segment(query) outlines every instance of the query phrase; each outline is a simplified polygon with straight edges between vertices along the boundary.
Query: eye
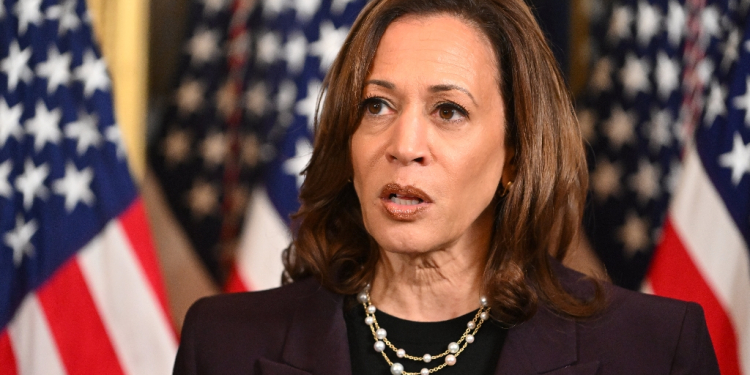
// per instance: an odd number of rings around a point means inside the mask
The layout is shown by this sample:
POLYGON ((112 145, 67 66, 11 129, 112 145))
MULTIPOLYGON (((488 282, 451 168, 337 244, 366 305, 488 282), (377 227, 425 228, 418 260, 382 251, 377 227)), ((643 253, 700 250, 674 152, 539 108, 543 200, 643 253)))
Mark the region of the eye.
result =
POLYGON ((383 98, 373 97, 369 98, 362 102, 361 106, 362 110, 366 112, 366 115, 385 115, 390 108, 383 98))
POLYGON ((437 106, 437 114, 442 120, 447 121, 458 121, 468 116, 468 112, 464 108, 457 104, 453 103, 442 103, 437 106))

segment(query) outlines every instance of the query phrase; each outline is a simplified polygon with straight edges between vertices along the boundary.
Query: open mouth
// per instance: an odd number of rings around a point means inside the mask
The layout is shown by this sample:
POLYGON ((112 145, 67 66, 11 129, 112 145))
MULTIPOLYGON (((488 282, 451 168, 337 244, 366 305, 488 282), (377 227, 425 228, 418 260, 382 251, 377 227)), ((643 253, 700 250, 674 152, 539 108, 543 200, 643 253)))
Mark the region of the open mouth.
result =
POLYGON ((403 196, 396 194, 391 194, 388 198, 390 201, 399 205, 417 205, 424 202, 423 200, 418 198, 407 196, 403 196))
POLYGON ((381 199, 387 200, 396 204, 408 206, 409 205, 418 205, 424 203, 432 203, 432 201, 428 194, 420 189, 413 186, 404 186, 394 183, 389 183, 384 186, 380 194, 381 199))

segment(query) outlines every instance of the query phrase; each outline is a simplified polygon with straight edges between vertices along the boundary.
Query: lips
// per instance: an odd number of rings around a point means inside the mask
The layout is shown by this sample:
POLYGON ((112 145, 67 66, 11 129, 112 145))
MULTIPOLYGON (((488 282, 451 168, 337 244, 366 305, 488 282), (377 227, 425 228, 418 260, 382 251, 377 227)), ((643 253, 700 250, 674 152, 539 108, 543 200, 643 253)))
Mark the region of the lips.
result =
POLYGON ((386 213, 394 219, 401 221, 410 221, 416 219, 418 215, 433 203, 429 195, 420 189, 412 186, 404 186, 394 183, 389 183, 382 188, 380 198, 386 213))

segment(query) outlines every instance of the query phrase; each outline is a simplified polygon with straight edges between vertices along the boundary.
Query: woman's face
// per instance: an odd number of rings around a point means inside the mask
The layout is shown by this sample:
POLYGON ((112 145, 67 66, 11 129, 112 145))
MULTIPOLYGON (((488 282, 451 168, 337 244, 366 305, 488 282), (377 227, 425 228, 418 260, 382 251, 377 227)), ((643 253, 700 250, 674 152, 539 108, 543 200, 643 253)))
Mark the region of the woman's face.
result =
POLYGON ((511 156, 505 149, 505 123, 504 106, 499 89, 497 65, 491 45, 480 31, 463 20, 447 15, 430 16, 408 16, 398 19, 389 26, 379 44, 369 76, 365 79, 361 122, 350 140, 354 174, 353 183, 361 205, 365 227, 384 250, 400 253, 422 253, 440 249, 486 246, 491 232, 493 211, 491 205, 502 176, 510 177, 507 160, 511 156))

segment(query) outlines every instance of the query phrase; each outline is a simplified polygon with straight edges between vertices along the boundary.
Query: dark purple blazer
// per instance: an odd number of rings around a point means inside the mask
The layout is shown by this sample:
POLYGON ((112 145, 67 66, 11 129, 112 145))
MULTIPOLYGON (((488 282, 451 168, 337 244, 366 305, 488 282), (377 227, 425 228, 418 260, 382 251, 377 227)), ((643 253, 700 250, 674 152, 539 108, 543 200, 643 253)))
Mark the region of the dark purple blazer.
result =
MULTIPOLYGON (((582 321, 574 321, 560 317, 543 307, 529 320, 510 329, 495 374, 519 375, 530 374, 565 375, 652 374, 719 374, 717 362, 709 336, 701 307, 696 304, 636 293, 606 284, 605 288, 609 303, 605 311, 598 317, 582 321)), ((269 291, 223 295, 201 299, 192 306, 187 314, 174 370, 175 375, 222 375, 243 374, 284 375, 352 375, 347 335, 343 312, 343 297, 323 289, 316 281, 309 279, 269 291)), ((580 274, 560 267, 558 274, 563 285, 574 294, 581 296, 591 289, 580 274)))

